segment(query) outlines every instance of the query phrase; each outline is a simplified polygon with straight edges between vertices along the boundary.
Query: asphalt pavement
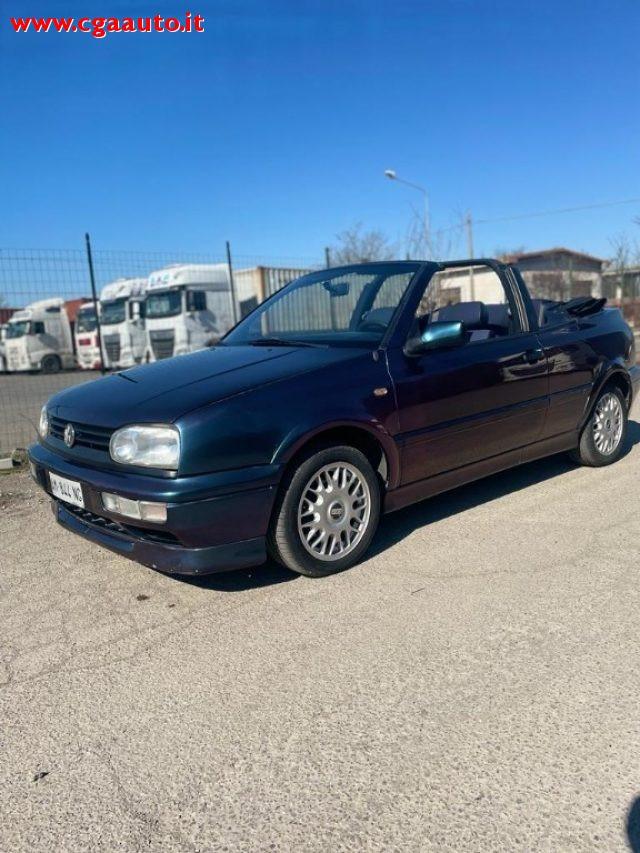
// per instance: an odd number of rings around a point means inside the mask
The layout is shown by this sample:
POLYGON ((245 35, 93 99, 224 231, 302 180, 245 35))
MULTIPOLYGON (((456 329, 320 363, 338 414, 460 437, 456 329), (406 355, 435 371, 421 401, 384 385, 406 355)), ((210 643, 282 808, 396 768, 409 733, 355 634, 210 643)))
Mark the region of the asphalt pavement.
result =
POLYGON ((367 561, 346 573, 319 581, 296 577, 273 564, 192 583, 160 575, 58 529, 45 498, 23 474, 0 477, 0 850, 131 851, 613 851, 640 847, 640 644, 639 535, 640 425, 632 422, 628 455, 610 469, 577 468, 563 456, 527 465, 387 517, 367 561))

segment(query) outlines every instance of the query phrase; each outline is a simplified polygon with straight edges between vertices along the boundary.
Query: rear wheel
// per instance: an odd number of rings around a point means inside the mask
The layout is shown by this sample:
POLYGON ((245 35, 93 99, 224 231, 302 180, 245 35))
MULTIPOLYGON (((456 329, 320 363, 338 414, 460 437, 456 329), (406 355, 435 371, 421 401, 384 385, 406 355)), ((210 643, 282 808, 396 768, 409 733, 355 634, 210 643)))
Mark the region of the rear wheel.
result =
POLYGON ((61 363, 59 358, 55 355, 47 355, 42 359, 41 366, 41 371, 48 374, 55 373, 59 372, 61 368, 61 363))
POLYGON ((365 553, 377 528, 380 512, 380 488, 377 476, 365 455, 355 448, 348 446, 332 446, 310 452, 298 462, 285 479, 275 507, 268 539, 269 550, 274 558, 292 570, 310 577, 321 577, 338 572, 355 564, 365 553))
POLYGON ((571 454, 575 461, 588 466, 599 467, 613 463, 619 458, 623 450, 626 437, 628 416, 626 400, 619 388, 611 386, 602 391, 582 432, 578 448, 571 454))

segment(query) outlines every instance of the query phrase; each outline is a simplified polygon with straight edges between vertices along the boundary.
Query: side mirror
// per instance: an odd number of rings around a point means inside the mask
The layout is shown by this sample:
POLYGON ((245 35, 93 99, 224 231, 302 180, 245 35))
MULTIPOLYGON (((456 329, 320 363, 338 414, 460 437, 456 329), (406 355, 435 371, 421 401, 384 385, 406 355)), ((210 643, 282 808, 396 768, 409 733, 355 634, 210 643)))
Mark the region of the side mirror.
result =
POLYGON ((420 334, 407 340, 404 350, 407 355, 415 356, 431 350, 455 347, 464 344, 466 340, 466 333, 462 322, 458 321, 447 322, 443 321, 429 323, 420 334))

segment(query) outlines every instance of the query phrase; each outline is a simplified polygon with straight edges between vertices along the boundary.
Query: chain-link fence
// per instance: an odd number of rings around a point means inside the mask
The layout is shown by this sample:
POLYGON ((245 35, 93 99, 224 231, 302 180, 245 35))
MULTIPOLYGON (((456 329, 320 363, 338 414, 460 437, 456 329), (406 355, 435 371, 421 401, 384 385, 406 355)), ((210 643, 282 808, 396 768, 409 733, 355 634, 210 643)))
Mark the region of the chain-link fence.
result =
MULTIPOLYGON (((87 243, 87 250, 0 250, 0 455, 31 443, 42 404, 54 393, 66 387, 98 378, 101 373, 189 352, 215 343, 234 323, 284 284, 308 271, 325 265, 323 258, 270 257, 236 254, 228 246, 219 253, 116 251, 95 251, 91 254, 87 243)), ((565 298, 589 292, 608 297, 610 304, 618 305, 631 325, 640 325, 640 269, 627 270, 624 277, 611 272, 553 269, 540 272, 527 266, 541 261, 522 256, 521 271, 533 293, 553 286, 565 298)), ((303 314, 309 328, 326 327, 326 305, 312 304, 305 295, 293 300, 288 309, 303 314)), ((269 322, 279 324, 277 310, 269 322)), ((341 318, 331 316, 330 325, 341 318)), ((333 314, 340 307, 330 304, 333 314)))
POLYGON ((324 263, 318 258, 269 257, 226 253, 114 251, 94 250, 91 255, 98 311, 94 304, 88 251, 82 250, 0 249, 0 455, 32 442, 41 406, 52 394, 68 386, 96 379, 103 372, 202 348, 214 342, 253 307, 285 283, 324 263))

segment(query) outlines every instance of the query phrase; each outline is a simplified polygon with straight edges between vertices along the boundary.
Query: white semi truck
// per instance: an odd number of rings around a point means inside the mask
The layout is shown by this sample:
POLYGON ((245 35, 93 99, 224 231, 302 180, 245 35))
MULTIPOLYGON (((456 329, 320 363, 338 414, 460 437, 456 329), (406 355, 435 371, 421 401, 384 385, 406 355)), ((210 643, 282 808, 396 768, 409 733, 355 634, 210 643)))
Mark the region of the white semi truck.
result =
POLYGON ((16 312, 12 315, 7 326, 5 345, 5 357, 8 372, 40 371, 46 373, 52 373, 75 366, 75 361, 71 323, 62 298, 52 298, 35 302, 16 312))
POLYGON ((100 369, 102 361, 98 337, 96 311, 96 307, 93 301, 87 301, 78 308, 74 332, 77 362, 80 369, 91 370, 100 369))
POLYGON ((217 342, 234 324, 233 304, 227 264, 184 264, 175 265, 153 272, 149 276, 145 310, 147 345, 145 360, 154 361, 195 351, 217 342))
POLYGON ((141 362, 145 354, 146 344, 144 310, 147 278, 121 278, 104 286, 100 296, 100 321, 105 368, 120 369, 130 367, 141 362))
POLYGON ((7 328, 7 324, 0 324, 0 373, 6 372, 5 342, 6 338, 7 328))

